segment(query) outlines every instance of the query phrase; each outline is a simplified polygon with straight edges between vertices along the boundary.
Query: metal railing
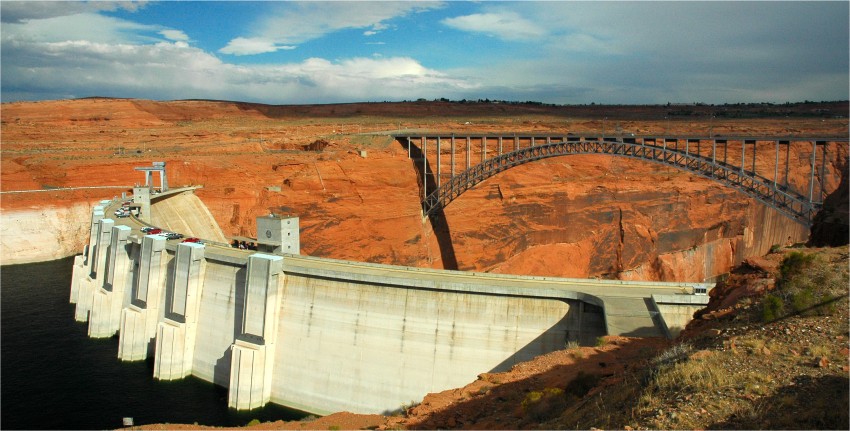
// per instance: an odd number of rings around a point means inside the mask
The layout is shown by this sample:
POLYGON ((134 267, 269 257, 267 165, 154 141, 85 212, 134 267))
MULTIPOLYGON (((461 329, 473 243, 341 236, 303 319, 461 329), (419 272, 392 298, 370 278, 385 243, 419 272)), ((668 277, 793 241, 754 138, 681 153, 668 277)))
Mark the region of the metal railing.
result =
MULTIPOLYGON (((436 169, 431 168, 427 158, 427 138, 422 137, 423 149, 413 151, 422 167, 418 169, 420 190, 424 184, 432 184, 430 188, 422 191, 426 195, 422 202, 423 216, 427 217, 436 214, 463 193, 481 182, 512 167, 542 159, 567 155, 594 154, 605 154, 647 161, 677 168, 724 184, 758 200, 803 225, 810 226, 814 215, 822 206, 813 196, 816 169, 817 145, 824 145, 826 141, 813 141, 814 149, 811 155, 810 189, 808 197, 788 188, 788 164, 786 160, 784 184, 778 182, 779 168, 780 143, 787 145, 786 156, 791 150, 788 140, 775 139, 777 163, 773 179, 755 172, 756 139, 741 139, 742 145, 753 145, 751 159, 747 159, 744 146, 741 150, 739 164, 735 164, 719 159, 717 148, 719 141, 723 146, 723 159, 727 156, 727 139, 713 139, 711 152, 707 155, 702 152, 694 152, 686 144, 697 139, 689 139, 683 148, 678 147, 680 138, 675 139, 676 147, 667 147, 667 142, 675 142, 672 138, 659 138, 664 145, 659 145, 656 138, 643 139, 627 138, 563 138, 557 142, 547 139, 545 143, 517 149, 501 154, 501 141, 498 156, 486 158, 486 139, 482 145, 482 162, 467 169, 459 173, 454 173, 454 145, 452 145, 452 173, 448 181, 441 183, 439 174, 440 150, 437 146, 436 169), (752 161, 752 170, 745 164, 752 161)), ((409 152, 412 144, 411 139, 407 137, 409 152)), ((467 161, 471 158, 467 144, 467 161)))

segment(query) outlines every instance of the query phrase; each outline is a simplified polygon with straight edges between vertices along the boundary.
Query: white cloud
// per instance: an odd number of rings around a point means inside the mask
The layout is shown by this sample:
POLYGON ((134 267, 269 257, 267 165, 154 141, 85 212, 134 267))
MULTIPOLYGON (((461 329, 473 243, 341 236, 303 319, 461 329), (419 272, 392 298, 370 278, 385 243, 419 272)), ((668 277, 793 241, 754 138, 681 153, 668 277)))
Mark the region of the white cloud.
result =
POLYGON ((500 12, 482 13, 474 14, 444 19, 442 23, 450 27, 460 30, 486 34, 507 40, 528 40, 541 38, 546 35, 545 29, 538 24, 536 24, 524 18, 514 11, 498 11, 500 12))
POLYGON ((384 21, 397 17, 435 8, 441 7, 441 3, 425 2, 363 2, 359 1, 341 2, 289 2, 275 3, 276 8, 254 25, 257 29, 253 34, 234 38, 219 52, 246 55, 273 52, 272 47, 288 46, 319 38, 325 35, 346 29, 366 29, 363 35, 372 36, 390 27, 384 21), (246 49, 239 49, 244 45, 246 49))
POLYGON ((4 100, 36 98, 102 96, 166 99, 206 98, 253 101, 269 103, 308 103, 395 100, 419 97, 439 97, 454 90, 473 87, 468 82, 425 67, 412 58, 355 58, 335 61, 319 58, 311 58, 301 62, 275 65, 237 65, 224 62, 215 56, 180 41, 174 43, 164 42, 147 45, 105 43, 81 41, 47 42, 4 39, 2 53, 3 71, 2 80, 4 100))
POLYGON ((386 24, 382 23, 377 23, 373 25, 372 25, 371 29, 363 32, 365 33, 362 33, 366 36, 372 36, 378 34, 387 29, 391 27, 390 26, 386 24))
POLYGON ((183 42, 189 41, 188 35, 184 32, 180 30, 166 29, 168 30, 163 30, 159 31, 159 35, 160 34, 167 39, 174 41, 185 41, 183 42))
MULTIPOLYGON (((476 49, 470 53, 465 43, 441 45, 437 55, 417 57, 415 49, 434 51, 431 46, 421 47, 415 38, 405 39, 404 51, 375 52, 371 58, 315 58, 276 65, 237 65, 239 58, 215 54, 250 55, 295 48, 296 44, 343 30, 360 30, 366 36, 388 31, 398 24, 390 19, 411 14, 440 4, 339 2, 271 3, 277 11, 254 25, 258 32, 234 38, 216 53, 189 46, 190 37, 181 30, 137 23, 82 10, 77 3, 46 3, 42 9, 28 12, 19 3, 2 1, 2 100, 78 97, 92 95, 162 99, 211 98, 278 103, 318 103, 426 98, 537 100, 556 103, 659 103, 674 100, 709 102, 831 100, 848 97, 847 3, 765 2, 673 3, 635 2, 615 3, 575 2, 489 2, 464 4, 464 12, 473 6, 480 10, 443 21, 445 25, 467 32, 476 49), (434 66, 450 56, 453 70, 434 66), (536 49, 527 49, 532 40, 536 49)), ((425 14, 420 24, 429 31, 440 31, 429 19, 438 14, 425 14)))
POLYGON ((218 51, 224 54, 240 55, 251 55, 274 52, 281 50, 295 49, 295 46, 283 45, 277 45, 274 41, 264 38, 246 38, 240 37, 232 40, 224 47, 218 51))
POLYGON ((137 43, 155 41, 155 37, 145 36, 145 33, 154 33, 159 30, 159 27, 140 24, 120 19, 103 16, 93 13, 79 13, 79 14, 59 16, 42 19, 34 19, 19 23, 8 23, 3 25, 2 34, 3 39, 20 39, 49 42, 75 40, 85 40, 94 42, 113 43, 137 43))
POLYGON ((86 13, 95 13, 101 11, 113 11, 119 8, 134 11, 146 5, 145 1, 123 1, 117 2, 109 1, 9 1, 3 0, 0 4, 0 19, 5 23, 18 23, 36 19, 44 19, 86 13))

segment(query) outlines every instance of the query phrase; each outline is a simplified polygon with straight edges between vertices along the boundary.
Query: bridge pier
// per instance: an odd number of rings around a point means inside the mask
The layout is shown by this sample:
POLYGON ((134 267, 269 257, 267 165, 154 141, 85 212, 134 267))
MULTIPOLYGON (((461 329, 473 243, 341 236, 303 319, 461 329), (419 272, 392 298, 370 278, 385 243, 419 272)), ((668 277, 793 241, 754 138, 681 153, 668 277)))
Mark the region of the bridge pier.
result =
POLYGON ((239 334, 231 347, 231 366, 228 399, 228 406, 240 410, 247 410, 263 406, 270 401, 272 389, 272 371, 274 362, 276 331, 278 324, 278 314, 283 293, 283 257, 258 253, 250 256, 248 260, 241 326, 239 334))
POLYGON ((107 252, 108 258, 100 286, 95 289, 88 330, 88 336, 94 338, 101 338, 110 337, 118 331, 121 311, 123 304, 129 261, 129 256, 127 252, 127 242, 132 228, 120 225, 112 227, 110 244, 107 252))
POLYGON ((174 259, 174 272, 166 291, 166 298, 164 316, 157 326, 155 350, 154 377, 158 379, 167 380, 179 379, 187 376, 191 373, 193 360, 202 285, 205 269, 205 245, 195 243, 182 243, 178 245, 174 259))
POLYGON ((146 360, 151 349, 151 340, 155 337, 160 313, 160 304, 166 273, 166 254, 165 250, 166 240, 163 236, 148 235, 142 238, 141 251, 134 273, 134 281, 130 294, 130 302, 122 311, 120 321, 120 333, 118 358, 124 361, 146 360))

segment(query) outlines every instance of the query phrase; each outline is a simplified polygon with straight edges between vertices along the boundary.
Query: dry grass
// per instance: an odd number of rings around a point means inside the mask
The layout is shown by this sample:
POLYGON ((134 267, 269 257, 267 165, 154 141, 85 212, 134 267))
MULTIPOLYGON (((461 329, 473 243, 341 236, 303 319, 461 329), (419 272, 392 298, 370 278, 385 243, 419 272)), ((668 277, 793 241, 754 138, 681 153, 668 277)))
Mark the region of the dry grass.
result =
POLYGON ((771 322, 762 321, 764 298, 754 297, 740 304, 737 313, 714 323, 722 335, 695 337, 688 343, 679 343, 655 356, 646 365, 621 376, 622 382, 583 398, 564 411, 560 418, 543 424, 541 428, 587 428, 713 429, 850 429, 847 411, 849 380, 847 355, 850 313, 848 308, 848 257, 845 248, 812 250, 791 258, 775 297, 781 300, 788 313, 771 322), (794 292, 812 291, 814 298, 840 297, 832 307, 804 313, 795 312, 794 292))

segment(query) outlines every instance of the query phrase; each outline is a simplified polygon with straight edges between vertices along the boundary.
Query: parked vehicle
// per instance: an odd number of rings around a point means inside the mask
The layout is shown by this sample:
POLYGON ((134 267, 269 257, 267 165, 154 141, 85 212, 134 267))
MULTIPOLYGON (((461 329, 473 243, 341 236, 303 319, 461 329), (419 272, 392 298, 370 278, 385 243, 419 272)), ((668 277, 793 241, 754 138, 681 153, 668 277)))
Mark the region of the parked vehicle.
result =
POLYGON ((144 233, 148 233, 157 228, 147 226, 140 228, 140 231, 144 233))
POLYGON ((170 232, 163 232, 163 236, 170 240, 173 239, 178 239, 183 238, 183 235, 178 233, 170 232))
POLYGON ((155 228, 145 232, 148 233, 150 235, 154 235, 161 234, 163 231, 161 229, 155 228))
POLYGON ((198 238, 192 237, 188 237, 190 238, 186 238, 181 242, 188 243, 194 243, 203 244, 203 242, 198 238))

